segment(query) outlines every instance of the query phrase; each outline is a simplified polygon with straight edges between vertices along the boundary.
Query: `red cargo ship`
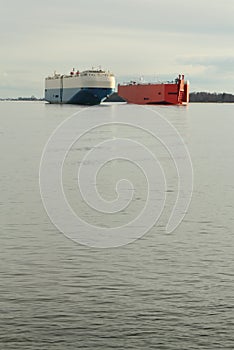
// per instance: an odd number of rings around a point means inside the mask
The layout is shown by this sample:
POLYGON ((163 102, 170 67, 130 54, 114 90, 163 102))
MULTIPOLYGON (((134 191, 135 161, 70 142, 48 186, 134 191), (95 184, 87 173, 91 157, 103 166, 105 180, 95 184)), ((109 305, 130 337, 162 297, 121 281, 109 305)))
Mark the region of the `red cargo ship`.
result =
POLYGON ((118 86, 118 95, 129 103, 140 104, 159 104, 186 105, 189 101, 189 82, 185 82, 184 75, 180 75, 173 82, 157 83, 138 83, 133 81, 129 83, 121 85, 120 83, 118 86))

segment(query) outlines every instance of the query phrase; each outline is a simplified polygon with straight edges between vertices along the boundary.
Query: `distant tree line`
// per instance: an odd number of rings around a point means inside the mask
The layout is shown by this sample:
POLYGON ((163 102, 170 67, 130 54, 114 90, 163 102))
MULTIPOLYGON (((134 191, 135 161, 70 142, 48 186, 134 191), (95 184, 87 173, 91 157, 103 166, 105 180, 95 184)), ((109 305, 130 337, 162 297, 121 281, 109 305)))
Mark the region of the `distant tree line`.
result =
POLYGON ((229 93, 218 93, 200 92, 194 92, 190 93, 190 102, 212 102, 225 103, 234 102, 234 95, 229 93))
MULTIPOLYGON (((229 93, 224 93, 196 92, 191 92, 190 95, 190 102, 205 103, 230 103, 234 102, 234 95, 229 93)), ((34 96, 29 97, 7 98, 0 98, 0 101, 6 100, 11 101, 42 101, 45 99, 43 98, 38 98, 34 96)), ((124 102, 124 99, 119 96, 118 96, 117 92, 115 92, 106 98, 104 102, 124 102)))
POLYGON ((0 101, 42 101, 45 99, 43 98, 38 98, 34 96, 30 96, 32 97, 25 97, 9 98, 0 98, 0 101))

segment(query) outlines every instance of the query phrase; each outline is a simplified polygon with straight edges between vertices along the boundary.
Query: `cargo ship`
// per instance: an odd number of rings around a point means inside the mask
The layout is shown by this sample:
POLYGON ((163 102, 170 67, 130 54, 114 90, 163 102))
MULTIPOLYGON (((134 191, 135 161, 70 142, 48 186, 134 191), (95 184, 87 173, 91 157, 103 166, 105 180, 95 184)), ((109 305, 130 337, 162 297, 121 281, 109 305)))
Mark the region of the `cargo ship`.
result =
POLYGON ((94 68, 80 72, 81 71, 73 69, 68 75, 62 75, 55 72, 53 76, 48 76, 45 80, 45 100, 50 103, 65 104, 71 104, 94 105, 100 104, 102 100, 114 92, 115 88, 115 77, 111 72, 100 69, 94 69, 94 68))
POLYGON ((174 81, 161 83, 138 83, 134 81, 124 84, 118 84, 118 95, 123 98, 126 102, 130 103, 139 104, 146 104, 150 105, 153 104, 176 105, 186 105, 189 101, 189 82, 184 80, 184 75, 179 75, 174 81))

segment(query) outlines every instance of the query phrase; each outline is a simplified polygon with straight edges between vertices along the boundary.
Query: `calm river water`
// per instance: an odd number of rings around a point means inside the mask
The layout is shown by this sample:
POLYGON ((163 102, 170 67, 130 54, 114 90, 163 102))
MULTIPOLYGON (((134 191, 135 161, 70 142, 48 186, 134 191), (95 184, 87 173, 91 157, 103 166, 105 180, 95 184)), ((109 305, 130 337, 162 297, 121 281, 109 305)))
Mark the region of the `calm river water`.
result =
MULTIPOLYGON (((115 248, 100 249, 78 244, 67 238, 50 222, 42 203, 39 187, 39 165, 43 149, 49 137, 57 126, 83 107, 46 105, 42 102, 0 102, 1 183, 0 212, 1 229, 0 242, 0 350, 97 349, 137 349, 193 350, 234 349, 234 141, 234 104, 191 104, 187 107, 152 106, 153 110, 164 116, 181 134, 190 152, 194 171, 194 187, 192 200, 185 218, 173 233, 167 234, 164 229, 170 213, 171 203, 176 197, 176 172, 169 156, 157 145, 159 158, 168 178, 168 199, 158 223, 141 238, 130 244, 115 248)), ((74 188, 77 175, 74 166, 97 141, 105 140, 105 136, 115 138, 123 134, 129 138, 135 137, 145 144, 153 144, 153 139, 137 130, 108 125, 96 130, 73 147, 69 153, 64 171, 64 189, 75 211, 92 224, 111 227, 125 223, 137 213, 145 199, 145 182, 125 160, 113 161, 98 178, 101 192, 106 199, 110 199, 117 180, 127 171, 135 184, 137 194, 127 209, 117 214, 100 215, 86 207, 74 188)), ((116 103, 103 105, 85 110, 86 114, 104 111, 110 114, 110 120, 116 121, 120 113, 126 116, 133 111, 130 106, 116 103)))

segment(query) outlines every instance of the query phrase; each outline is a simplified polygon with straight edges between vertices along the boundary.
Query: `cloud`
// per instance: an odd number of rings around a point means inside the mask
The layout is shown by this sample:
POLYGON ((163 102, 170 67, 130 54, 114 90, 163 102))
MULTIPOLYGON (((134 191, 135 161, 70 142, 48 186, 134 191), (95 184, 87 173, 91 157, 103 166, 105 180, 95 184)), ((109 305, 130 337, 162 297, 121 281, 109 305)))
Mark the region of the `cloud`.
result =
POLYGON ((234 56, 193 56, 191 57, 183 57, 181 58, 182 62, 186 65, 201 66, 206 68, 207 69, 211 69, 214 71, 223 73, 227 72, 230 73, 234 73, 234 56))
MULTIPOLYGON (((95 65, 100 65, 113 71, 118 78, 129 75, 164 76, 168 79, 173 78, 175 74, 183 72, 189 77, 192 86, 194 78, 203 77, 210 83, 210 89, 215 88, 213 77, 214 72, 218 74, 228 72, 232 73, 232 58, 234 54, 232 46, 234 27, 233 15, 234 5, 233 0, 224 0, 220 2, 198 0, 195 2, 183 0, 167 0, 160 2, 153 0, 121 0, 117 1, 101 0, 97 3, 92 0, 69 0, 64 3, 53 0, 42 0, 37 3, 27 0, 22 0, 18 2, 8 2, 1 10, 0 36, 1 40, 1 58, 0 75, 4 72, 11 72, 5 79, 0 94, 4 95, 6 86, 13 89, 19 93, 30 94, 32 88, 37 95, 42 95, 44 77, 55 69, 65 74, 74 66, 82 70, 95 65), (12 74, 15 69, 18 74, 12 74)), ((222 81, 224 89, 232 89, 230 80, 222 81)))

